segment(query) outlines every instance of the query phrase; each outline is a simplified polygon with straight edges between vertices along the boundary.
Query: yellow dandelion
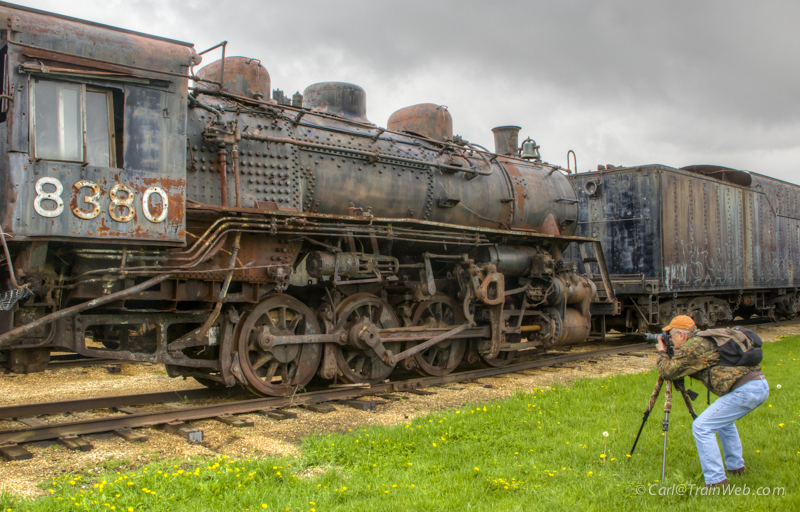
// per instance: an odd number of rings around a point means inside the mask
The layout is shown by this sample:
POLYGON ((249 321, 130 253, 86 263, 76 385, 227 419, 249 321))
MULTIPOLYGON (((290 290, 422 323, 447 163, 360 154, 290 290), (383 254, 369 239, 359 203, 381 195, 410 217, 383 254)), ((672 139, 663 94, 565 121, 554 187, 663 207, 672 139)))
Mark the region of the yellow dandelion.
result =
POLYGON ((606 459, 606 454, 600 454, 600 458, 604 459, 605 457, 606 459))

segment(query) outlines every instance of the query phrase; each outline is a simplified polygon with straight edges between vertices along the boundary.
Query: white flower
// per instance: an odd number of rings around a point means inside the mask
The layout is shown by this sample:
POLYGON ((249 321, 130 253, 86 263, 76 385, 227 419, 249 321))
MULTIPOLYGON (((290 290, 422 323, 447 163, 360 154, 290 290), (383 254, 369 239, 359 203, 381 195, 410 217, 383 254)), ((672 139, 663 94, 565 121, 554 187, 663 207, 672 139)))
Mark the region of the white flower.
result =
POLYGON ((604 431, 603 434, 604 437, 608 437, 609 435, 610 434, 606 431, 604 431))
POLYGON ((776 387, 777 389, 781 389, 781 385, 779 383, 776 387))

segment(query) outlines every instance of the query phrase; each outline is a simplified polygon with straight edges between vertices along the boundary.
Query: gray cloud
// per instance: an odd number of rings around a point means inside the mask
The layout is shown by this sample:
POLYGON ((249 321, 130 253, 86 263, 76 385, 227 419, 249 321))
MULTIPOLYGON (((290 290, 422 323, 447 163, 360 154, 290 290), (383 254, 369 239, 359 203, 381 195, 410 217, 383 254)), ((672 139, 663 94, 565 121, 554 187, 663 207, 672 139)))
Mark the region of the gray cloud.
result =
POLYGON ((303 2, 132 0, 64 2, 52 0, 30 0, 23 4, 105 23, 195 42, 199 50, 228 39, 230 52, 260 58, 272 74, 273 85, 291 93, 319 80, 347 80, 366 87, 371 121, 383 125, 391 112, 405 105, 429 101, 448 105, 455 119, 457 133, 491 148, 491 126, 518 123, 542 145, 544 156, 563 166, 567 149, 576 149, 583 171, 600 163, 632 164, 658 162, 677 166, 695 163, 713 163, 748 169, 799 183, 800 127, 797 99, 800 94, 800 42, 795 25, 800 16, 800 3, 787 1, 672 0, 668 2, 585 1, 549 2, 410 1, 398 2, 308 0, 303 2))

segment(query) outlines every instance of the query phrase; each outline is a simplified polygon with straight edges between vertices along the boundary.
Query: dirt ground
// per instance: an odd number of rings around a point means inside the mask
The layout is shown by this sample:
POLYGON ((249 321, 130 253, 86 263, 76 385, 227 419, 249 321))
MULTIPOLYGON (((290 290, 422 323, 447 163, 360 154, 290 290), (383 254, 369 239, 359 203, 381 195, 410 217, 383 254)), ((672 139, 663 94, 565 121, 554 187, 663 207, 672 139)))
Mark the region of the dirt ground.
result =
MULTIPOLYGON (((161 459, 179 458, 189 461, 197 457, 223 454, 233 457, 268 455, 279 456, 297 453, 300 439, 311 434, 352 429, 362 425, 394 425, 431 411, 508 397, 520 391, 564 384, 579 378, 643 372, 651 369, 655 363, 655 349, 648 349, 645 356, 619 355, 570 363, 581 368, 534 369, 461 384, 462 390, 433 388, 435 395, 421 396, 399 392, 406 400, 381 405, 370 411, 360 411, 337 404, 335 413, 322 414, 291 408, 299 416, 295 419, 277 421, 260 414, 242 415, 253 421, 254 427, 236 428, 215 420, 195 421, 192 425, 203 430, 204 440, 201 444, 190 444, 182 438, 155 428, 137 429, 150 438, 145 443, 130 443, 113 434, 92 435, 84 438, 95 447, 89 452, 71 451, 55 443, 35 443, 25 447, 35 455, 32 460, 9 462, 0 460, 0 488, 18 495, 32 497, 44 493, 35 486, 44 479, 66 473, 91 473, 121 466, 133 468, 161 459), (492 384, 490 389, 481 384, 492 384)), ((28 375, 0 375, 0 405, 20 404, 193 388, 198 387, 194 380, 170 379, 160 365, 124 365, 122 373, 112 374, 102 367, 63 369, 28 375)), ((766 342, 773 342, 787 336, 800 335, 800 323, 766 328, 756 330, 766 342)), ((105 410, 71 414, 67 422, 111 414, 105 410)), ((573 348, 571 353, 596 350, 609 345, 591 344, 573 348)), ((142 411, 180 406, 174 404, 142 406, 142 411)), ((19 427, 19 423, 0 420, 0 430, 19 427)), ((41 419, 54 422, 65 421, 63 415, 41 419)))

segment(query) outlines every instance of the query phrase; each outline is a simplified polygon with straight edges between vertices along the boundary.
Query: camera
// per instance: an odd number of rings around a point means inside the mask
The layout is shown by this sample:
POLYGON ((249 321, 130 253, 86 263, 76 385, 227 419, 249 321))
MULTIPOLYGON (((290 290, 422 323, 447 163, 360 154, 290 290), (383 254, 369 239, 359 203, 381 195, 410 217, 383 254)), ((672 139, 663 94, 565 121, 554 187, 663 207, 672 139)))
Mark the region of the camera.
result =
POLYGON ((646 333, 645 336, 647 342, 654 343, 663 342, 667 350, 667 353, 670 358, 672 358, 674 354, 674 346, 671 340, 670 334, 669 330, 660 334, 654 334, 646 333))

